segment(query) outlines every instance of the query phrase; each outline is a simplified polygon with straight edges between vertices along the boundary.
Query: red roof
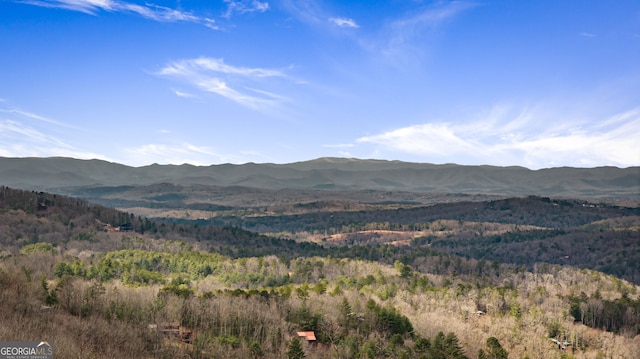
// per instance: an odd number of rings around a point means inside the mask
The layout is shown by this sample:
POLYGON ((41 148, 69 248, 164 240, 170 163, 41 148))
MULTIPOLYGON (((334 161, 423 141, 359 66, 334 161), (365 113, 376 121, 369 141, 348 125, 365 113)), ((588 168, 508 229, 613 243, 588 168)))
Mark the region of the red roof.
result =
POLYGON ((305 340, 310 341, 316 341, 315 333, 313 331, 309 331, 307 332, 297 332, 298 337, 304 338, 305 340))

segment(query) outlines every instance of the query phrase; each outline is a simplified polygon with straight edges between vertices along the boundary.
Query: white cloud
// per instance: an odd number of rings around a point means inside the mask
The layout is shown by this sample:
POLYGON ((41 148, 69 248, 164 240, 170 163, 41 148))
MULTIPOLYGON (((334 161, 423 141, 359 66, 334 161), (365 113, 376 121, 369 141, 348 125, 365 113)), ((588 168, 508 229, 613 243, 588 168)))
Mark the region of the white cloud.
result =
POLYGON ((173 91, 176 96, 184 98, 195 98, 196 96, 190 93, 185 92, 178 90, 173 89, 172 91, 173 91))
POLYGON ((86 135, 86 130, 32 112, 14 108, 6 101, 0 101, 0 137, 0 156, 11 157, 42 157, 61 156, 85 159, 99 158, 107 160, 104 156, 77 148, 68 142, 64 138, 78 138, 77 134, 86 135))
POLYGON ((379 134, 358 138, 357 143, 377 145, 377 150, 400 152, 424 157, 428 162, 456 162, 463 158, 477 164, 510 165, 518 164, 533 168, 556 166, 582 166, 589 167, 607 165, 624 167, 640 165, 640 113, 640 109, 634 109, 600 121, 568 121, 564 123, 556 118, 556 125, 546 125, 551 121, 539 118, 535 111, 524 111, 517 113, 510 111, 492 111, 492 115, 499 115, 461 124, 441 123, 429 123, 410 126, 392 130, 379 134))
POLYGON ((444 21, 450 19, 467 10, 477 5, 469 2, 463 2, 455 1, 453 2, 439 2, 432 6, 427 7, 417 12, 413 12, 408 16, 396 20, 391 23, 391 27, 395 32, 397 36, 404 38, 413 34, 421 31, 425 28, 432 28, 440 25, 444 21))
POLYGON ((209 28, 217 30, 218 28, 215 24, 215 20, 194 15, 192 13, 170 8, 149 3, 142 5, 123 1, 113 0, 26 0, 21 2, 27 4, 44 7, 53 8, 57 8, 81 12, 92 15, 96 15, 99 11, 129 13, 134 13, 148 19, 160 22, 188 22, 200 24, 209 28))
POLYGON ((580 33, 580 36, 589 38, 593 38, 597 36, 596 35, 592 33, 585 32, 581 32, 583 33, 580 33))
POLYGON ((327 148, 351 148, 355 147, 355 144, 325 144, 321 146, 327 148))
POLYGON ((322 145, 322 147, 331 149, 335 149, 336 151, 337 156, 351 158, 356 157, 350 152, 346 149, 356 148, 356 144, 350 143, 344 143, 342 144, 326 144, 322 145))
POLYGON ((18 109, 13 108, 9 109, 1 109, 0 107, 0 112, 18 115, 22 117, 33 119, 51 124, 58 126, 70 128, 74 128, 73 126, 39 115, 18 109))
POLYGON ((71 157, 83 159, 107 159, 99 154, 79 150, 61 140, 54 136, 46 134, 33 127, 19 121, 9 120, 0 120, 0 156, 7 157, 47 157, 58 156, 71 157))
POLYGON ((99 10, 112 11, 114 2, 110 0, 25 0, 20 2, 27 4, 43 7, 54 8, 58 8, 81 12, 88 14, 95 15, 99 10))
POLYGON ((404 66, 413 61, 425 51, 425 45, 424 36, 433 33, 433 29, 441 28, 444 22, 454 18, 460 14, 476 6, 474 3, 461 1, 454 1, 450 2, 436 2, 436 4, 409 13, 405 16, 391 21, 383 28, 381 37, 370 44, 362 44, 367 48, 373 51, 381 53, 393 64, 404 66))
POLYGON ((223 16, 228 19, 232 17, 235 14, 257 13, 261 13, 265 12, 269 9, 269 5, 267 2, 263 2, 255 0, 224 0, 225 3, 227 3, 227 10, 223 16))
POLYGON ((161 6, 150 4, 143 6, 135 4, 123 3, 119 3, 118 9, 127 10, 138 14, 144 17, 155 21, 164 22, 177 22, 179 21, 192 22, 196 23, 202 21, 200 18, 189 13, 161 6))
POLYGON ((293 15, 297 19, 305 23, 313 25, 321 23, 321 19, 327 18, 328 17, 323 15, 324 11, 320 7, 320 3, 316 1, 310 0, 300 0, 296 1, 292 0, 282 0, 281 4, 283 8, 293 15))
POLYGON ((332 17, 328 20, 332 23, 340 27, 355 28, 359 28, 359 26, 353 19, 341 17, 335 18, 337 17, 332 17))
POLYGON ((39 146, 49 146, 67 148, 71 147, 54 137, 44 134, 32 127, 17 121, 9 120, 5 120, 0 123, 0 134, 3 140, 18 140, 14 143, 33 144, 39 146))
POLYGON ((280 70, 257 68, 237 67, 225 64, 223 59, 207 58, 201 57, 193 60, 183 60, 182 63, 188 67, 198 67, 204 70, 206 70, 228 74, 235 74, 250 77, 265 77, 284 76, 284 73, 280 70))
POLYGON ((455 129, 448 124, 422 124, 396 129, 377 135, 361 137, 356 141, 362 143, 370 143, 379 144, 393 149, 397 151, 405 152, 424 155, 437 155, 444 156, 451 155, 473 151, 474 147, 471 141, 460 138, 455 129))
POLYGON ((288 100, 286 97, 270 91, 256 88, 255 85, 268 78, 287 78, 283 71, 275 69, 240 67, 229 65, 220 59, 200 57, 200 58, 182 60, 170 63, 157 73, 157 75, 171 77, 194 86, 200 90, 222 96, 246 107, 258 110, 269 108, 288 100), (244 85, 248 80, 253 86, 244 85))
POLYGON ((321 2, 310 0, 301 0, 295 1, 287 0, 283 0, 281 4, 285 10, 286 10, 300 21, 309 25, 316 26, 323 28, 337 27, 344 28, 358 28, 360 27, 356 21, 350 18, 339 16, 333 16, 321 6, 321 2))
POLYGON ((204 146, 198 146, 188 143, 184 143, 179 145, 167 144, 149 144, 133 148, 127 148, 125 151, 127 157, 124 162, 135 166, 147 165, 152 163, 165 164, 182 164, 186 163, 203 166, 213 163, 236 163, 240 160, 234 156, 230 156, 218 153, 214 149, 204 146))
POLYGON ((274 102, 267 98, 252 96, 235 90, 229 87, 226 82, 219 78, 213 78, 203 79, 196 84, 201 89, 208 92, 214 93, 229 99, 241 105, 254 109, 258 109, 263 106, 268 106, 274 102))

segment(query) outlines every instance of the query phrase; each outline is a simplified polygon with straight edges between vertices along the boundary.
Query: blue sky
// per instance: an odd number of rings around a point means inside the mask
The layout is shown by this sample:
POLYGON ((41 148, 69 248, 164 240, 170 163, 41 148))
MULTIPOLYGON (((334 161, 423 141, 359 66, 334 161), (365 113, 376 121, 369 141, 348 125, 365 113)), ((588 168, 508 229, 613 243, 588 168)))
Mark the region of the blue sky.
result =
POLYGON ((0 0, 0 157, 63 156, 87 159, 96 158, 137 166, 152 164, 287 163, 327 156, 385 159, 435 163, 518 165, 534 169, 561 166, 590 167, 609 165, 624 167, 640 165, 640 3, 633 1, 434 1, 405 0, 373 1, 216 0, 202 1, 41 0, 0 0))

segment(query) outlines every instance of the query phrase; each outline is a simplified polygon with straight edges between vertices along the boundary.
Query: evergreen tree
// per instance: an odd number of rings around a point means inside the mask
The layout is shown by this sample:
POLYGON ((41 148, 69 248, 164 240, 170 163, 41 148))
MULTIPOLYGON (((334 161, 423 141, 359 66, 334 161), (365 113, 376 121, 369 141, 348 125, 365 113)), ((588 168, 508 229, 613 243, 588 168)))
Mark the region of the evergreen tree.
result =
POLYGON ((338 323, 344 328, 346 332, 353 327, 354 320, 353 315, 352 308, 347 299, 344 297, 340 305, 340 315, 338 319, 338 323))
POLYGON ((450 332, 446 336, 443 332, 439 332, 436 336, 434 340, 433 344, 430 349, 430 355, 432 358, 453 359, 467 359, 463 349, 460 344, 459 340, 455 334, 450 332))
POLYGON ((505 351, 499 342, 497 338, 493 337, 487 338, 486 344, 488 351, 488 359, 508 359, 508 352, 505 351))
POLYGON ((424 353, 428 352, 431 346, 429 339, 419 337, 415 339, 414 346, 414 350, 419 353, 424 353))
POLYGON ((457 359, 465 359, 467 358, 461 345, 458 338, 454 333, 451 332, 446 335, 445 340, 445 348, 446 358, 457 359))
POLYGON ((305 358, 305 353, 301 342, 299 338, 294 338, 291 342, 286 353, 288 359, 300 359, 305 358))
POLYGON ((253 358, 255 358, 255 359, 264 357, 264 352, 262 348, 258 342, 256 341, 252 341, 249 347, 253 358))

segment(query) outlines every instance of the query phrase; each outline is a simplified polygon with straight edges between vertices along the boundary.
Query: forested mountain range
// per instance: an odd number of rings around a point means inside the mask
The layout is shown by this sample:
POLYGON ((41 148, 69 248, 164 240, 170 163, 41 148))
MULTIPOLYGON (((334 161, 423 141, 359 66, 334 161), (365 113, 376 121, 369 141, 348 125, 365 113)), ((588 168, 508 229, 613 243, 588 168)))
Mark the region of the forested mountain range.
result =
MULTIPOLYGON (((236 227, 171 221, 157 221, 61 195, 1 187, 0 198, 0 338, 45 337, 55 343, 60 357, 219 358, 418 358, 425 359, 448 358, 632 358, 640 349, 637 337, 640 332, 640 292, 637 285, 600 272, 538 262, 530 268, 514 263, 501 263, 502 258, 476 259, 455 252, 465 247, 497 249, 491 245, 542 241, 544 247, 555 248, 546 239, 575 228, 598 233, 610 244, 614 230, 637 235, 638 221, 633 209, 535 197, 460 203, 441 213, 462 213, 472 205, 483 207, 495 222, 437 219, 425 215, 430 207, 409 209, 423 214, 409 216, 411 223, 376 222, 365 212, 348 224, 373 235, 379 229, 425 232, 407 244, 357 240, 358 230, 353 241, 333 242, 332 236, 351 233, 336 227, 318 234, 327 241, 303 242, 252 233, 236 227), (507 222, 532 207, 542 207, 531 218, 541 218, 539 225, 567 224, 562 230, 507 222), (562 207, 564 212, 576 211, 575 216, 564 215, 555 223, 556 211, 544 220, 545 206, 562 207), (316 343, 299 343, 297 331, 314 331, 316 343), (175 322, 180 331, 174 338, 157 329, 175 322)), ((628 238, 614 237, 626 243, 627 256, 637 251, 638 244, 628 238)), ((597 250, 604 256, 618 251, 617 245, 602 245, 597 250)))
MULTIPOLYGON (((105 228, 120 228, 137 233, 198 243, 205 249, 234 257, 269 255, 273 254, 288 258, 318 255, 392 261, 402 258, 410 263, 422 256, 445 253, 481 260, 494 261, 532 269, 537 262, 564 264, 599 270, 640 284, 640 209, 572 200, 558 200, 535 196, 484 201, 457 202, 407 208, 334 211, 319 210, 302 214, 242 215, 222 209, 220 214, 207 219, 159 218, 155 220, 93 204, 81 199, 39 192, 17 190, 4 187, 0 196, 1 208, 20 209, 26 213, 0 212, 1 244, 15 253, 23 245, 40 241, 55 243, 90 243, 94 249, 109 250, 119 248, 120 243, 113 243, 105 228), (389 245, 383 255, 379 250, 381 245, 389 245)), ((450 268, 445 270, 472 273, 474 269, 450 268)))
POLYGON ((327 158, 283 165, 268 164, 130 167, 103 161, 62 158, 0 158, 0 335, 15 339, 15 332, 31 337, 46 333, 58 343, 60 357, 115 357, 280 358, 296 354, 312 358, 603 358, 608 357, 631 358, 640 351, 640 190, 640 168, 556 168, 533 171, 518 167, 437 165, 384 161, 327 158), (189 339, 178 343, 149 328, 159 328, 169 322, 188 329, 189 339), (318 345, 296 342, 296 331, 314 331, 318 345))
POLYGON ((466 257, 527 266, 530 270, 538 262, 565 264, 595 269, 640 283, 640 208, 631 208, 573 200, 557 200, 546 197, 530 197, 482 201, 465 201, 407 208, 358 210, 354 211, 318 211, 309 213, 272 215, 232 216, 219 215, 209 219, 189 220, 168 219, 173 222, 205 225, 233 226, 260 233, 272 233, 293 238, 300 238, 306 234, 323 242, 358 245, 392 243, 410 251, 421 247, 466 257), (341 237, 339 241, 332 240, 341 237))
POLYGON ((235 186, 269 189, 371 190, 416 192, 515 195, 536 195, 578 197, 640 197, 640 167, 558 168, 531 170, 521 167, 465 166, 450 164, 439 165, 396 161, 322 158, 310 161, 285 164, 260 164, 250 163, 239 165, 227 164, 206 166, 180 165, 154 165, 139 167, 132 167, 100 160, 80 160, 68 158, 0 158, 0 184, 16 188, 44 190, 71 194, 80 187, 142 186, 160 183, 169 183, 185 186, 201 185, 226 187, 235 186))

